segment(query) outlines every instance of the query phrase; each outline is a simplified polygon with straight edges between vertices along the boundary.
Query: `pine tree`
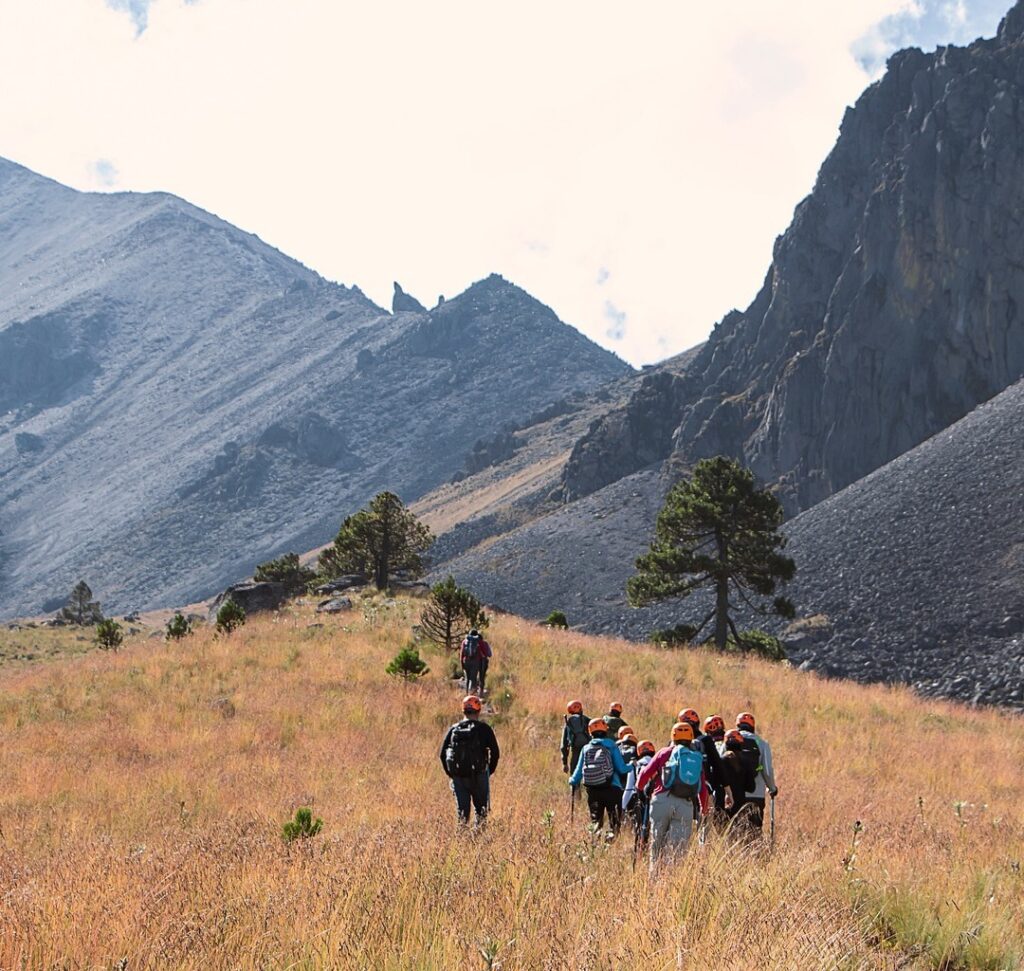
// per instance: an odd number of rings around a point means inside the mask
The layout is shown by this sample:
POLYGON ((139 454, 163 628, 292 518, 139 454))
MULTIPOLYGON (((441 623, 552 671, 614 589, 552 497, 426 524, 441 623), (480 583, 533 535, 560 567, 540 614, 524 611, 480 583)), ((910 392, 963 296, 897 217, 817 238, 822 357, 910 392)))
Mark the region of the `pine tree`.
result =
POLYGON ((166 640, 178 640, 193 634, 191 621, 178 611, 166 624, 166 640))
POLYGON ((99 602, 93 600, 93 595, 90 586, 82 579, 75 586, 71 592, 67 603, 58 613, 56 619, 58 623, 81 625, 90 625, 98 623, 104 619, 99 602))
MULTIPOLYGON (((743 642, 733 623, 731 594, 739 597, 747 607, 762 615, 770 612, 756 600, 774 595, 779 583, 788 583, 795 574, 795 563, 780 552, 787 542, 779 530, 784 516, 776 496, 756 487, 753 474, 730 459, 720 456, 698 462, 690 479, 679 482, 670 491, 657 520, 656 535, 649 552, 636 559, 637 574, 627 584, 628 599, 636 607, 675 597, 685 597, 698 588, 709 587, 715 591, 715 606, 699 626, 692 629, 691 640, 695 639, 713 617, 715 646, 725 650, 730 629, 737 643, 743 642)), ((771 609, 780 616, 793 617, 795 608, 785 597, 775 597, 771 609)))
POLYGON ((433 586, 430 598, 422 611, 420 620, 421 628, 426 637, 448 650, 455 650, 471 628, 481 629, 487 627, 488 619, 479 600, 467 590, 458 586, 451 575, 433 586))
POLYGON ((258 565, 254 573, 253 579, 257 582, 265 582, 270 581, 283 583, 289 595, 294 596, 304 592, 308 584, 316 578, 316 572, 310 568, 300 564, 298 554, 292 552, 258 565))
POLYGON ((420 656, 417 648, 411 644, 406 644, 386 666, 385 671, 389 675, 399 677, 408 682, 414 681, 429 672, 429 668, 420 656))
POLYGON ((97 624, 95 635, 98 646, 103 649, 117 651, 123 642, 122 626, 112 619, 104 619, 97 624))
POLYGON ((411 513, 393 492, 381 492, 365 508, 345 519, 332 545, 323 552, 319 559, 320 574, 328 580, 344 574, 359 573, 371 576, 379 590, 387 589, 390 575, 400 570, 417 577, 423 570, 422 556, 434 540, 430 530, 411 513))
POLYGON ((215 625, 217 632, 230 635, 236 629, 244 625, 246 618, 245 609, 229 596, 222 604, 217 611, 215 625))

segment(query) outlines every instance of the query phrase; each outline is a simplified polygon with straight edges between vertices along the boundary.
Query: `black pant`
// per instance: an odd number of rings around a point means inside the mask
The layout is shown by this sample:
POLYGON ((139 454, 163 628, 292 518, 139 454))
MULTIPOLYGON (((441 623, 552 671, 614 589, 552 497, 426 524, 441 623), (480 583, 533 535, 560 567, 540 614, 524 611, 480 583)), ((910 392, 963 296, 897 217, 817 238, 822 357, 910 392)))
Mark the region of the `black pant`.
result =
POLYGON ((569 774, 574 773, 581 755, 583 746, 577 748, 573 746, 567 754, 568 756, 568 768, 569 774))
POLYGON ((476 812, 478 821, 483 821, 486 817, 489 806, 489 775, 486 771, 469 777, 451 777, 451 786, 456 798, 458 816, 461 822, 468 822, 470 814, 471 803, 476 812))
POLYGON ((603 824, 605 815, 607 811, 609 825, 614 833, 618 833, 621 823, 621 808, 622 790, 610 783, 599 786, 586 786, 589 813, 591 820, 600 828, 603 824))

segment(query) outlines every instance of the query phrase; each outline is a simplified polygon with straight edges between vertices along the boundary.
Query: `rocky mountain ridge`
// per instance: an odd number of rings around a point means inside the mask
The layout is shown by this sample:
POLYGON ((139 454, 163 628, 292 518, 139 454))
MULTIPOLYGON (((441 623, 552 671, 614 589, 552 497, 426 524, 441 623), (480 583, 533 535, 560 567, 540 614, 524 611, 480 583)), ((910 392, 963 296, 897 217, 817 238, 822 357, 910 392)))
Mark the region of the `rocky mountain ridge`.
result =
POLYGON ((11 616, 45 610, 79 578, 89 578, 104 605, 118 611, 205 597, 272 554, 326 542, 344 515, 386 485, 413 499, 452 477, 477 439, 528 418, 568 393, 600 387, 631 369, 563 323, 547 307, 495 275, 428 312, 381 310, 356 289, 331 283, 255 238, 171 195, 78 193, 6 161, 0 164, 0 590, 0 615, 11 616))

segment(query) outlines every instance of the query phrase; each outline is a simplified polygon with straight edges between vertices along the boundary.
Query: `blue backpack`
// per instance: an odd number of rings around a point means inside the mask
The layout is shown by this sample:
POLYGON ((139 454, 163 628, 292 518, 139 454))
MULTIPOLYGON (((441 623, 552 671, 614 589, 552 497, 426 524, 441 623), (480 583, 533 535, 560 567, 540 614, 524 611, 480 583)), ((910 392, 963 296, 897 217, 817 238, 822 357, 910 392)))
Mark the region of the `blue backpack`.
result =
POLYGON ((662 769, 661 778, 663 788, 672 795, 680 798, 691 799, 699 795, 701 775, 703 767, 703 754, 683 745, 676 745, 662 769))

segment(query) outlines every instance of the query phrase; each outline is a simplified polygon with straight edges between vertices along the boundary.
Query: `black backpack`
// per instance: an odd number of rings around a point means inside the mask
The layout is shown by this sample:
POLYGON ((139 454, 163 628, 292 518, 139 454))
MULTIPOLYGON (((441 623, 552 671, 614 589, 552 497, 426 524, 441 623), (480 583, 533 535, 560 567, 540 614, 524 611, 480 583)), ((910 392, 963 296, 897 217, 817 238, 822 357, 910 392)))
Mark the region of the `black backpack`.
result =
POLYGON ((445 762, 449 775, 462 778, 471 777, 487 770, 489 765, 488 755, 480 738, 480 733, 475 722, 468 720, 464 720, 453 727, 445 754, 445 762))
POLYGON ((744 735, 744 747, 739 751, 740 762, 743 772, 743 783, 746 793, 754 791, 758 774, 761 770, 761 755, 759 747, 755 739, 744 735))
POLYGON ((584 715, 579 714, 565 716, 565 724, 568 726, 570 738, 570 744, 573 749, 580 749, 589 742, 590 738, 588 728, 588 723, 584 715))

